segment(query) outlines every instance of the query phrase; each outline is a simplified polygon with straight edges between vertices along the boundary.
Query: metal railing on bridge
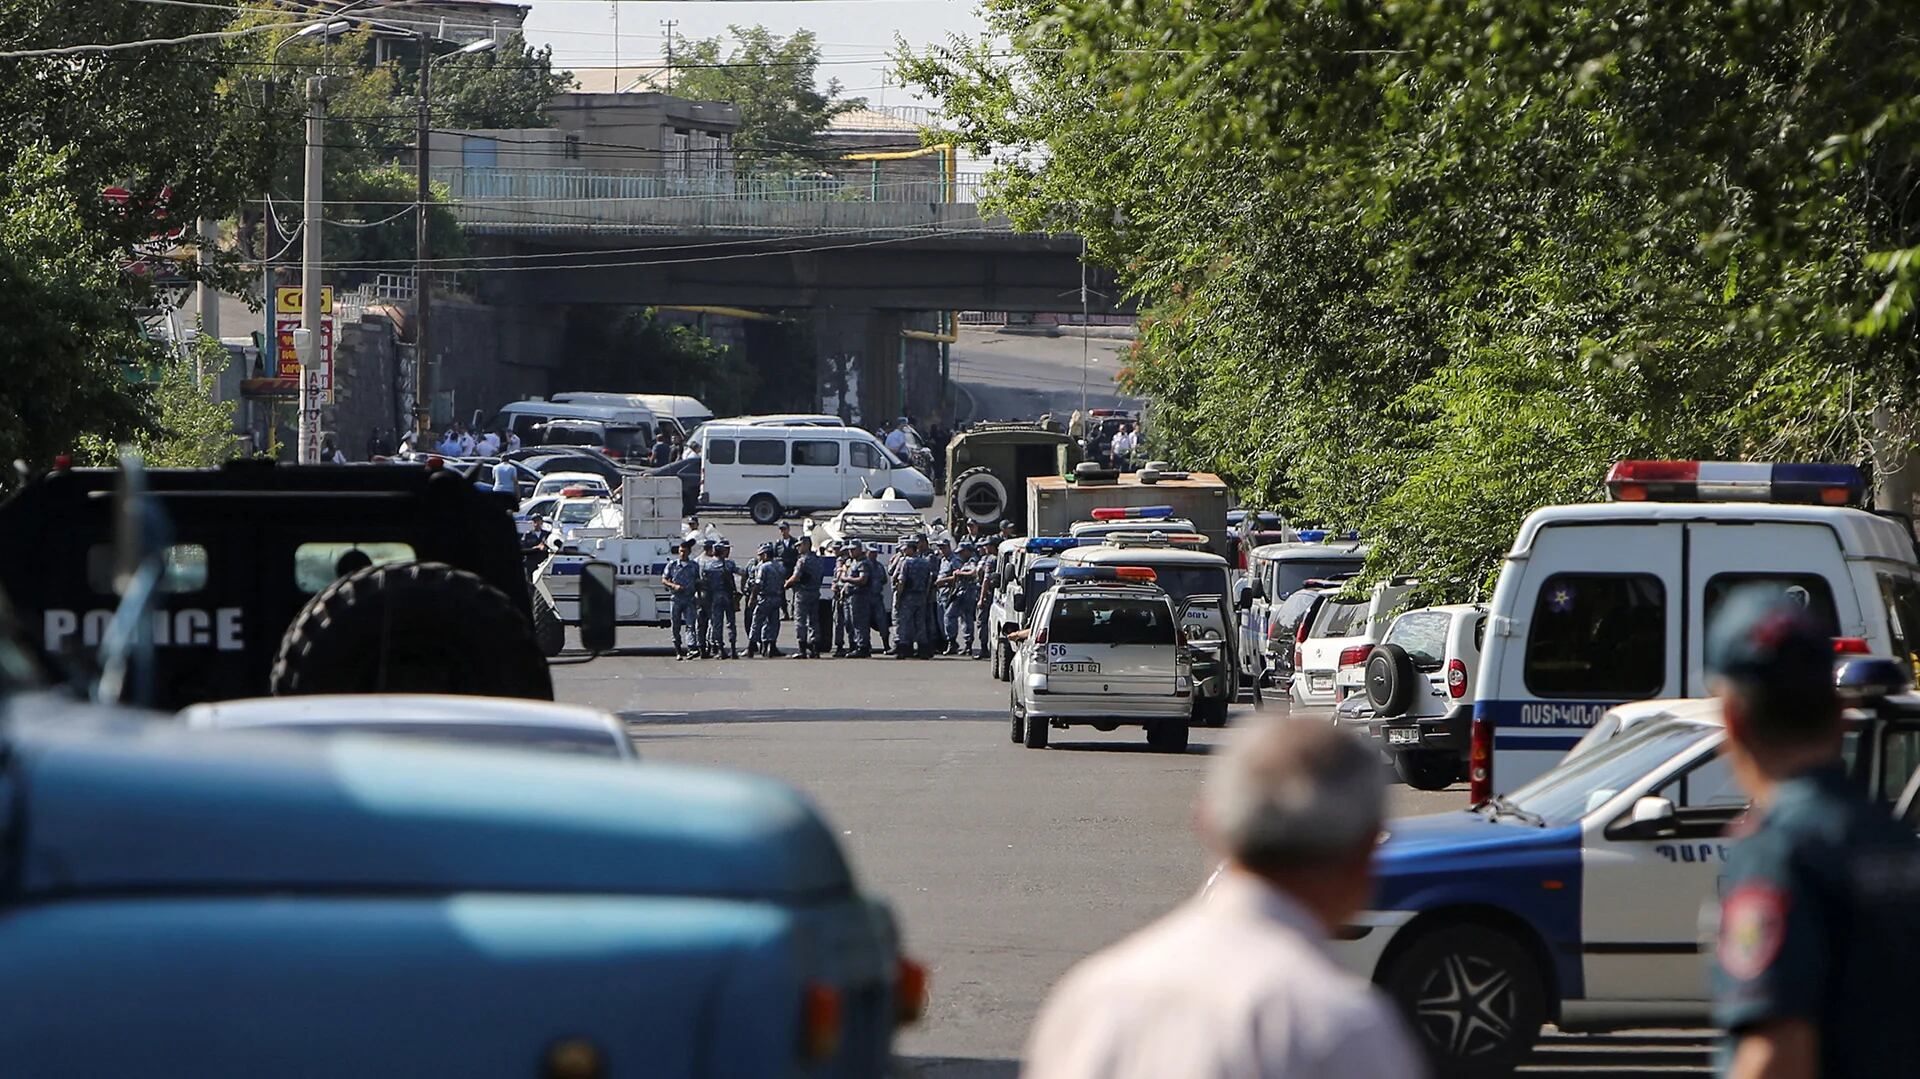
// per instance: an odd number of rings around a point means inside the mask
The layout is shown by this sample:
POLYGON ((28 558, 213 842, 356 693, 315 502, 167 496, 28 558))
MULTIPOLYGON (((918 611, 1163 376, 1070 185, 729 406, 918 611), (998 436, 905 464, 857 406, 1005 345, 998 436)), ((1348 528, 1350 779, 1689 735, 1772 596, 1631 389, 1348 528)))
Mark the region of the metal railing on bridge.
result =
MULTIPOLYGON (((606 228, 673 231, 711 229, 786 231, 847 227, 886 231, 984 227, 974 203, 984 174, 893 179, 864 176, 715 174, 689 175, 492 167, 434 169, 434 179, 445 188, 456 218, 469 228, 556 232, 606 228)), ((1004 224, 984 226, 1002 232, 1004 224)))

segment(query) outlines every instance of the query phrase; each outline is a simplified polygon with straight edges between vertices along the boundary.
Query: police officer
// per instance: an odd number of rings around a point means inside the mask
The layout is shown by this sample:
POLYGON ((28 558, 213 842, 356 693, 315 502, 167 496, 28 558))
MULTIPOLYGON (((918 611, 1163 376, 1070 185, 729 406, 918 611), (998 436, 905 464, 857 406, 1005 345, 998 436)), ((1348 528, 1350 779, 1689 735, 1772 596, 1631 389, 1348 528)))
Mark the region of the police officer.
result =
POLYGON ((844 547, 839 566, 843 596, 841 616, 836 623, 836 634, 844 630, 846 654, 856 658, 870 658, 872 618, 870 609, 869 564, 864 546, 859 540, 850 540, 844 547))
MULTIPOLYGON (((661 580, 670 601, 670 622, 676 659, 684 660, 690 657, 690 649, 683 644, 683 631, 694 631, 696 591, 700 570, 691 557, 692 539, 682 539, 675 548, 675 557, 666 564, 661 580)), ((697 647, 700 639, 696 636, 691 643, 697 647)))
POLYGON ((714 557, 703 562, 702 569, 708 596, 709 610, 708 623, 710 636, 709 649, 715 657, 738 658, 737 637, 738 594, 740 575, 739 567, 730 556, 730 543, 721 537, 714 544, 714 557))
POLYGON ((694 617, 695 621, 695 651, 700 658, 710 658, 709 645, 711 634, 711 623, 712 597, 709 573, 710 565, 715 559, 714 551, 715 539, 711 536, 700 539, 702 554, 696 559, 697 575, 694 593, 695 599, 694 617))
POLYGON ((842 658, 848 654, 847 638, 850 621, 846 611, 848 592, 846 581, 846 566, 852 554, 851 541, 844 541, 831 548, 833 569, 829 584, 830 602, 827 606, 832 613, 831 619, 823 623, 823 634, 830 635, 832 643, 831 658, 842 658))
POLYGON ((927 559, 921 555, 921 538, 916 534, 903 541, 903 555, 891 570, 895 604, 896 639, 895 658, 931 655, 928 632, 928 605, 931 599, 933 574, 927 559))
POLYGON ((957 568, 957 560, 951 539, 944 534, 935 538, 935 549, 929 560, 934 580, 934 599, 931 606, 932 628, 929 637, 934 654, 952 654, 953 643, 947 631, 950 607, 953 597, 953 569, 957 568))
POLYGON ((822 594, 817 602, 817 628, 816 637, 821 646, 815 658, 836 658, 830 649, 831 642, 836 640, 837 571, 840 546, 837 541, 827 540, 815 556, 820 559, 823 585, 822 594))
POLYGON ((781 600, 786 573, 784 567, 777 557, 775 543, 766 542, 759 549, 758 560, 749 573, 748 595, 751 614, 748 655, 778 656, 777 641, 780 622, 781 600))
POLYGON ((970 656, 974 653, 975 617, 979 588, 977 549, 972 543, 962 543, 958 549, 954 563, 948 574, 951 580, 946 629, 950 654, 962 654, 970 656))
POLYGON ((823 578, 823 567, 820 560, 812 554, 811 538, 803 536, 797 542, 796 560, 792 571, 783 584, 792 592, 792 603, 796 624, 796 651, 793 658, 817 658, 820 646, 818 616, 818 607, 823 578))
MULTIPOLYGON (((881 651, 887 650, 890 630, 890 622, 885 598, 888 584, 886 569, 879 557, 879 544, 864 551, 863 567, 868 615, 868 629, 879 633, 881 651)), ((861 637, 865 645, 864 657, 871 657, 871 636, 861 637)))
POLYGON ((1729 1038, 1724 1074, 1736 1079, 1765 1076, 1846 1077, 1911 1074, 1920 1063, 1920 1026, 1910 1018, 1913 980, 1920 969, 1920 840, 1848 781, 1841 755, 1844 725, 1833 685, 1831 630, 1810 617, 1803 605, 1750 594, 1729 598, 1708 635, 1708 653, 1713 688, 1722 703, 1727 732, 1723 755, 1753 804, 1741 835, 1729 850, 1721 882, 1713 967, 1715 1018, 1729 1038))

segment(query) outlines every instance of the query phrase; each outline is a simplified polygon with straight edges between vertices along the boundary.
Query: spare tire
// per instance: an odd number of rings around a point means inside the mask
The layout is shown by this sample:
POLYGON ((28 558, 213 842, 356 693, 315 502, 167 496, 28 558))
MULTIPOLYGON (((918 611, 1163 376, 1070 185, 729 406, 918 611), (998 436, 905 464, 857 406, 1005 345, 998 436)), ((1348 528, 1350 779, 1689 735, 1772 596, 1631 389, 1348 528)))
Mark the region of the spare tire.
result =
POLYGON ((1382 644, 1374 647, 1369 654, 1364 669, 1364 675, 1367 694, 1377 716, 1388 717, 1405 713, 1411 705, 1420 675, 1407 652, 1397 644, 1382 644))
POLYGON ((286 630, 271 672, 270 691, 275 695, 334 693, 449 693, 553 700, 552 681, 528 616, 507 595, 472 573, 439 563, 401 563, 370 567, 338 579, 311 599, 286 630))
POLYGON ((988 467, 980 466, 963 471, 952 483, 949 496, 949 514, 986 525, 994 524, 1005 515, 1009 505, 1007 487, 988 467))

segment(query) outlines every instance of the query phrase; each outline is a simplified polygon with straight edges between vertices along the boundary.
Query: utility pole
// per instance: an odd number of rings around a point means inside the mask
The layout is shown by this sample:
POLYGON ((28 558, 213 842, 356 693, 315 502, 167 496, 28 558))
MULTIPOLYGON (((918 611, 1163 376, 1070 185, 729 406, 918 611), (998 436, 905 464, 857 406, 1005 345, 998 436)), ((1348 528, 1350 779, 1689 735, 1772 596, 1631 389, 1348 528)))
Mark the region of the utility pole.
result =
POLYGON ((620 6, 619 0, 611 0, 613 23, 613 66, 614 74, 612 90, 617 95, 620 91, 621 73, 619 12, 620 6))
POLYGON ((419 97, 416 120, 416 173, 415 384, 414 429, 424 433, 431 425, 432 388, 431 384, 430 323, 431 283, 429 264, 431 253, 429 225, 430 183, 430 121, 432 38, 423 31, 419 37, 419 97))
POLYGON ((666 80, 666 93, 673 93, 674 75, 674 44, 673 31, 677 24, 675 20, 668 19, 661 22, 665 32, 666 80))
POLYGON ((327 79, 318 76, 307 79, 308 103, 303 211, 302 306, 301 325, 306 337, 306 352, 301 355, 298 463, 312 464, 319 458, 319 372, 323 364, 321 296, 323 182, 327 79))

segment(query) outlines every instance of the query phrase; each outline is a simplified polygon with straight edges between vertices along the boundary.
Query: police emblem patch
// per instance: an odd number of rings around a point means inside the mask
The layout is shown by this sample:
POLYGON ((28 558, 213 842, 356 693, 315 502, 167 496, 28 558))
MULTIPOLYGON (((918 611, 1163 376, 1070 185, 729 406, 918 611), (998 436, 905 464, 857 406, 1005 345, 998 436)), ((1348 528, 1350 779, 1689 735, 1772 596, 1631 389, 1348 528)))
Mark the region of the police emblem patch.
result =
POLYGON ((1559 584, 1552 589, 1548 596, 1548 602, 1550 610, 1556 613, 1566 613, 1572 609, 1575 599, 1574 592, 1571 586, 1564 584, 1559 584))
POLYGON ((1765 972, 1779 952, 1784 938, 1787 898, 1780 890, 1768 884, 1746 883, 1736 888, 1722 903, 1717 955, 1718 964, 1731 977, 1740 981, 1750 980, 1765 972))

